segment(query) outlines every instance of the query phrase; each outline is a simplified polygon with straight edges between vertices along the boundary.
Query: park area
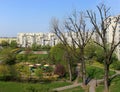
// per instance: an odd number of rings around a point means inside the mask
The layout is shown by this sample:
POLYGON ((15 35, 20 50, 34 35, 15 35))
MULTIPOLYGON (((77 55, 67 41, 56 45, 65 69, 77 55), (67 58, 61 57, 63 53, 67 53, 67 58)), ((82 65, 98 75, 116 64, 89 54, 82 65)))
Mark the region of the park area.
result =
MULTIPOLYGON (((80 62, 79 64, 79 57, 72 56, 68 53, 67 54, 64 48, 63 49, 64 45, 62 44, 58 44, 53 47, 47 46, 42 47, 40 46, 36 46, 40 48, 33 47, 35 48, 24 48, 12 47, 8 45, 7 46, 3 46, 0 50, 0 61, 1 59, 0 66, 0 92, 54 92, 58 91, 63 92, 94 92, 89 90, 93 89, 91 90, 96 90, 96 92, 101 92, 104 90, 103 81, 105 71, 104 70, 104 66, 102 61, 104 57, 103 56, 103 52, 101 48, 96 46, 95 44, 91 42, 90 44, 86 46, 85 51, 86 60, 85 64, 86 68, 86 75, 85 82, 86 86, 84 87, 83 88, 82 70, 81 72, 82 67, 80 62), (69 71, 71 68, 71 77, 69 71), (94 85, 92 85, 92 82, 94 82, 94 85), (69 69, 69 64, 71 65, 69 69), (79 77, 77 76, 80 75, 79 77)), ((110 65, 109 78, 110 76, 110 92, 119 92, 120 78, 119 76, 115 76, 120 74, 119 69, 120 71, 120 63, 115 56, 113 54, 112 58, 114 62, 110 65)), ((78 49, 77 48, 76 54, 78 54, 77 56, 79 56, 78 49)), ((72 53, 72 51, 69 52, 72 53)))

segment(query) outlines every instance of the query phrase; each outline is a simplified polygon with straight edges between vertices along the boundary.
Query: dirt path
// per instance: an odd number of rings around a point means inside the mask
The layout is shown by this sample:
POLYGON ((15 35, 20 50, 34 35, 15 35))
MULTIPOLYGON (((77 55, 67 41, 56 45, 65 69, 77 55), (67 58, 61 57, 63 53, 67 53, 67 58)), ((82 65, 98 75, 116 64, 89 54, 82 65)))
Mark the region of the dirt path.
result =
MULTIPOLYGON (((103 79, 101 79, 97 80, 93 79, 88 83, 89 87, 89 92, 97 92, 95 90, 97 85, 102 82, 105 80, 103 79)), ((120 71, 115 70, 116 74, 115 74, 110 77, 113 77, 117 75, 120 75, 120 71)))
MULTIPOLYGON (((96 90, 95 90, 97 85, 102 82, 104 81, 104 79, 100 79, 96 80, 97 79, 93 79, 88 83, 89 87, 89 92, 96 92, 96 90)), ((62 91, 67 89, 71 89, 82 85, 82 83, 77 83, 79 84, 75 84, 71 85, 58 88, 53 89, 54 92, 62 91)), ((113 77, 119 74, 120 74, 120 71, 115 70, 113 70, 117 73, 111 76, 112 77, 113 77)))
POLYGON ((71 89, 82 85, 82 83, 77 83, 79 84, 75 84, 67 86, 56 88, 51 91, 55 92, 62 91, 67 89, 71 89))
POLYGON ((97 81, 94 79, 93 79, 88 83, 89 87, 89 92, 96 92, 95 89, 97 85, 97 81))

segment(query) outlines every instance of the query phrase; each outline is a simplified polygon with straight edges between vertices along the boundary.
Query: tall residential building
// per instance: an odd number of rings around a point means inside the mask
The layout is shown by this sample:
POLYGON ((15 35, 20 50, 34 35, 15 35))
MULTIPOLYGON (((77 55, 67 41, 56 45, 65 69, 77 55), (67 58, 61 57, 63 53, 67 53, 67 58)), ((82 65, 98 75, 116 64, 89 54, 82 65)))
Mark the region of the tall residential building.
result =
MULTIPOLYGON (((32 46, 32 44, 39 44, 43 46, 44 45, 48 45, 53 46, 60 42, 60 41, 56 36, 54 33, 18 33, 17 37, 17 41, 19 45, 19 46, 24 47, 32 46)), ((115 24, 115 17, 116 17, 118 16, 113 17, 115 16, 107 18, 112 21, 111 22, 111 23, 108 29, 107 30, 107 36, 106 34, 107 41, 108 43, 112 43, 113 31, 112 25, 113 27, 115 24)), ((120 20, 117 25, 115 37, 115 42, 116 42, 120 41, 120 20)), ((101 43, 101 40, 98 34, 96 33, 94 33, 92 37, 92 39, 96 40, 96 41, 101 43)), ((69 33, 64 33, 64 34, 67 39, 67 41, 70 45, 72 42, 72 41, 69 33)), ((120 60, 120 45, 116 48, 115 52, 119 60, 120 60)), ((73 37, 76 38, 74 33, 72 33, 73 37)))
MULTIPOLYGON (((119 42, 120 40, 120 21, 118 21, 117 26, 116 23, 116 17, 120 17, 120 15, 116 16, 113 16, 108 18, 109 21, 110 19, 111 23, 107 30, 107 36, 106 34, 107 40, 108 43, 112 43, 113 35, 113 25, 115 28, 115 25, 116 25, 115 37, 115 43, 119 42)), ((120 60, 120 45, 118 45, 115 51, 116 54, 119 60, 120 60)))
MULTIPOLYGON (((45 45, 53 46, 60 42, 60 41, 57 36, 53 33, 18 33, 17 38, 17 42, 20 47, 30 47, 33 45, 31 44, 36 44, 44 46, 45 45)), ((67 41, 71 46, 72 44, 72 40, 69 32, 65 32, 64 35, 67 41)), ((93 36, 93 40, 94 39, 98 41, 99 40, 97 35, 95 33, 93 36)), ((76 34, 73 32, 71 33, 73 38, 77 40, 79 39, 76 38, 76 34)))
POLYGON ((48 45, 53 46, 57 44, 57 40, 58 41, 56 36, 52 33, 45 33, 47 34, 43 33, 18 33, 17 38, 17 42, 20 47, 28 47, 33 45, 31 44, 36 44, 44 46, 42 45, 48 45))

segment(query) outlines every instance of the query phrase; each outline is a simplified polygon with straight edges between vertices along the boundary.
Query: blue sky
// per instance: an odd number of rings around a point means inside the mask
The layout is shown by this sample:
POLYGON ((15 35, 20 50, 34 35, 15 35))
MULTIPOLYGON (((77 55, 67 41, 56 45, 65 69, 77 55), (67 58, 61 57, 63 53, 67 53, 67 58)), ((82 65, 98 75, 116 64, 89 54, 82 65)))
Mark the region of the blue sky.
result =
POLYGON ((96 5, 101 4, 99 3, 104 2, 106 5, 111 7, 111 10, 113 15, 117 15, 120 14, 120 0, 0 0, 0 37, 4 37, 6 36, 8 37, 17 36, 17 33, 22 32, 49 32, 50 30, 50 24, 51 18, 56 17, 60 19, 64 19, 66 16, 70 15, 73 10, 75 9, 78 11, 83 11, 89 9, 96 10, 96 5))

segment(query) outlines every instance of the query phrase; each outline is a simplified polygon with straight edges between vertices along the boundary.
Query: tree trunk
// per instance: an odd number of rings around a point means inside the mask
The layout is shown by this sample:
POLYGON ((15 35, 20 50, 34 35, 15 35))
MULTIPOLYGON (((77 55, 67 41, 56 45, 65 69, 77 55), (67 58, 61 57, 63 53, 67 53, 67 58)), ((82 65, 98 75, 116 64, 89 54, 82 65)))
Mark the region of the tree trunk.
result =
POLYGON ((109 92, 109 66, 106 62, 105 60, 104 65, 105 63, 104 68, 104 72, 105 70, 104 77, 104 92, 109 92))
POLYGON ((81 78, 81 70, 80 72, 81 68, 81 65, 79 63, 76 68, 78 68, 76 70, 77 76, 75 80, 74 84, 77 84, 79 81, 80 76, 81 78))
POLYGON ((72 80, 72 69, 71 68, 70 61, 68 61, 68 65, 69 77, 70 83, 72 80))
POLYGON ((82 77, 83 85, 86 85, 86 69, 84 59, 82 62, 82 77))
POLYGON ((82 47, 81 52, 81 62, 82 70, 81 68, 82 72, 82 77, 83 85, 86 85, 86 70, 84 57, 84 49, 82 47))

